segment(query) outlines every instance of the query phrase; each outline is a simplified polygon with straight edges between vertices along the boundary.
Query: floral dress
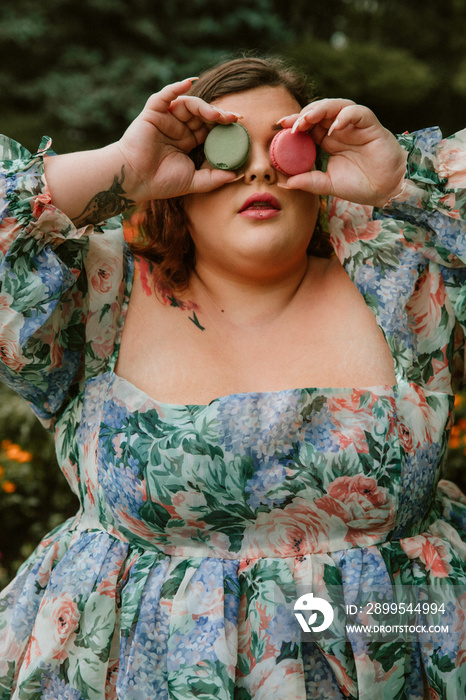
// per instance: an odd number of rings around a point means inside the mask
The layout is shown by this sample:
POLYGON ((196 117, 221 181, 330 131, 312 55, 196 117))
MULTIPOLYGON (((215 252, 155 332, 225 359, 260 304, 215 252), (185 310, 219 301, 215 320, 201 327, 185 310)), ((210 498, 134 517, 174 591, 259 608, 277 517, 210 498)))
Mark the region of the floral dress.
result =
MULTIPOLYGON (((59 464, 81 504, 78 514, 47 535, 0 597, 0 698, 67 700, 173 700, 354 699, 463 700, 466 696, 466 499, 453 484, 441 479, 454 399, 451 378, 461 367, 466 322, 466 131, 444 141, 436 129, 399 137, 409 156, 403 192, 380 210, 330 198, 323 210, 336 254, 373 313, 393 355, 396 385, 342 388, 305 388, 224 396, 203 405, 174 405, 157 401, 114 373, 135 268, 118 219, 79 230, 51 204, 42 170, 47 141, 34 156, 8 138, 1 141, 4 163, 0 171, 1 215, 0 359, 2 379, 26 398, 40 420, 55 435, 59 464), (448 625, 448 634, 420 629, 414 636, 368 638, 348 630, 343 614, 349 604, 404 587, 414 589, 443 604, 442 623, 448 625), (328 592, 335 611, 331 634, 305 637, 293 608, 302 591, 324 599, 328 592)), ((416 608, 417 622, 427 620, 416 608)))

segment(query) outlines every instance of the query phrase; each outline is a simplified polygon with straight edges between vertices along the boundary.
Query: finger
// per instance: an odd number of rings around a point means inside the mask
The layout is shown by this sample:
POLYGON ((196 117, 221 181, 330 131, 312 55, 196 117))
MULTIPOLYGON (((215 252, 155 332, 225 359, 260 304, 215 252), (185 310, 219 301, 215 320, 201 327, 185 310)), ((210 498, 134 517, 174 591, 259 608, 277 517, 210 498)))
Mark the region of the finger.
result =
POLYGON ((204 143, 205 139, 206 139, 209 132, 209 129, 207 125, 203 123, 200 124, 199 128, 193 130, 193 135, 195 139, 197 145, 204 143))
POLYGON ((329 137, 333 131, 341 131, 351 125, 357 128, 362 129, 368 128, 379 124, 379 123, 373 112, 369 109, 360 105, 353 105, 343 108, 336 118, 332 123, 328 131, 329 137))
POLYGON ((286 189, 297 189, 319 195, 326 195, 333 194, 332 180, 328 174, 321 171, 313 171, 296 175, 288 178, 287 182, 283 184, 277 183, 279 187, 283 187, 286 189))
POLYGON ((161 111, 168 111, 169 106, 175 99, 188 91, 196 78, 189 78, 167 85, 158 92, 150 96, 146 103, 145 108, 150 110, 161 111))
POLYGON ((304 131, 309 130, 314 125, 328 121, 333 122, 342 109, 346 107, 354 104, 354 102, 345 99, 335 98, 316 101, 305 107, 298 118, 294 123, 292 129, 294 131, 304 131))
POLYGON ((200 98, 193 96, 181 96, 174 101, 170 106, 169 111, 182 121, 189 123, 194 117, 205 122, 214 123, 230 123, 237 120, 240 116, 233 112, 223 110, 212 104, 206 102, 200 98))
POLYGON ((190 189, 190 193, 199 193, 208 192, 224 185, 235 181, 239 179, 234 171, 228 171, 210 168, 202 168, 202 169, 195 171, 190 189))
POLYGON ((290 128, 300 116, 300 113, 296 113, 294 114, 288 115, 278 120, 277 121, 276 123, 284 128, 290 128))
POLYGON ((320 123, 308 130, 312 138, 316 144, 321 145, 323 140, 328 134, 328 129, 331 124, 326 124, 320 123))

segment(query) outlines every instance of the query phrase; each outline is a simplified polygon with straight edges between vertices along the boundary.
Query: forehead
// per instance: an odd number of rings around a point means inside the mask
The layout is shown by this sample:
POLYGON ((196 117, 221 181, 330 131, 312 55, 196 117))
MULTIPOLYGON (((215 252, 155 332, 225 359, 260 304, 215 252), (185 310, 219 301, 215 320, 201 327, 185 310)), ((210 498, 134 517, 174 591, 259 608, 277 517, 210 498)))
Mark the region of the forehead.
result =
POLYGON ((222 109, 234 111, 244 118, 240 123, 252 122, 270 126, 274 125, 279 118, 302 111, 300 105, 284 86, 275 87, 265 86, 245 91, 222 96, 211 103, 222 109))

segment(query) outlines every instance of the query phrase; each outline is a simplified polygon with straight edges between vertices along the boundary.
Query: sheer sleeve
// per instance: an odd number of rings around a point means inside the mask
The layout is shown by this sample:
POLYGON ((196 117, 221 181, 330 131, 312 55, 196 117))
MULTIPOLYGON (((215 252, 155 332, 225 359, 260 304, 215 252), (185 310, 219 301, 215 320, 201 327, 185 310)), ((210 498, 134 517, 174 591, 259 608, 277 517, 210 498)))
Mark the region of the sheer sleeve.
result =
POLYGON ((119 219, 110 220, 100 227, 76 228, 69 218, 53 206, 44 176, 43 159, 52 155, 50 140, 45 137, 38 152, 32 155, 16 142, 0 136, 0 259, 0 378, 25 398, 46 427, 51 427, 55 418, 80 387, 87 376, 104 371, 115 340, 118 321, 125 290, 124 241, 119 219))
POLYGON ((370 307, 385 335, 394 359, 397 378, 416 384, 431 392, 452 393, 458 389, 463 376, 464 338, 466 327, 466 130, 444 140, 438 128, 399 136, 400 143, 408 152, 406 175, 401 193, 379 209, 349 202, 333 197, 328 197, 327 222, 331 242, 340 261, 370 307))
MULTIPOLYGON (((431 286, 437 265, 445 292, 457 322, 456 328, 452 338, 453 347, 452 372, 457 381, 456 388, 464 383, 464 339, 466 331, 466 129, 444 139, 438 127, 399 136, 400 143, 408 152, 407 170, 402 192, 395 198, 391 200, 380 210, 376 210, 376 217, 388 217, 402 222, 403 236, 408 244, 429 262, 429 279, 431 286)), ((437 289, 431 288, 430 310, 437 310, 442 291, 440 284, 437 289)), ((444 303, 444 315, 448 312, 444 303)))
POLYGON ((466 129, 444 140, 439 129, 435 128, 399 136, 400 143, 408 152, 407 170, 402 192, 381 210, 386 215, 415 223, 414 229, 407 229, 406 234, 407 239, 422 245, 424 253, 427 257, 449 268, 463 267, 466 263, 466 129))

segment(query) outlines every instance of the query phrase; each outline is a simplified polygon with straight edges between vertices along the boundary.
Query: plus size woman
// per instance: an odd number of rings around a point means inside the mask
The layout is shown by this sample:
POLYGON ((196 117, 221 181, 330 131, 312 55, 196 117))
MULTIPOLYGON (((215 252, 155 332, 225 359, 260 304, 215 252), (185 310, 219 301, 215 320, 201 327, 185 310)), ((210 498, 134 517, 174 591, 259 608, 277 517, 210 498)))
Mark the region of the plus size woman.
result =
POLYGON ((246 700, 274 697, 290 699, 464 698, 466 691, 466 497, 441 477, 454 399, 452 379, 461 372, 466 318, 465 132, 444 140, 436 128, 394 138, 367 108, 342 99, 312 101, 302 77, 275 60, 238 59, 155 93, 118 143, 94 151, 55 156, 47 138, 35 155, 3 137, 0 320, 1 378, 25 398, 56 441, 59 464, 82 505, 77 515, 47 535, 0 598, 0 698, 124 700, 211 698, 246 700), (292 610, 299 591, 310 591, 338 603, 384 587, 422 589, 443 607, 442 624, 449 625, 448 636, 421 632, 414 638, 367 641, 348 632, 337 614, 333 634, 306 641, 292 610), (278 129, 309 131, 324 157, 312 170, 289 178, 273 167, 269 148, 278 129), (235 172, 212 168, 202 155, 204 139, 214 126, 239 121, 247 130, 251 145, 246 162, 235 172), (126 243, 120 214, 138 204, 142 238, 126 243))

